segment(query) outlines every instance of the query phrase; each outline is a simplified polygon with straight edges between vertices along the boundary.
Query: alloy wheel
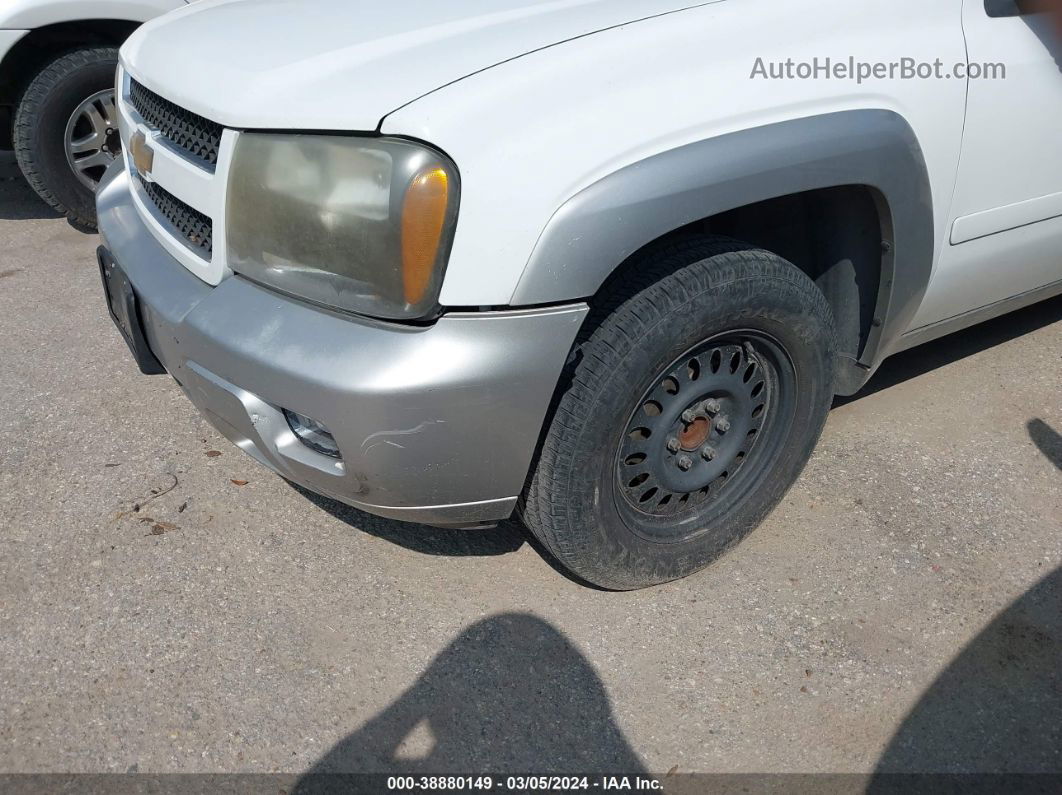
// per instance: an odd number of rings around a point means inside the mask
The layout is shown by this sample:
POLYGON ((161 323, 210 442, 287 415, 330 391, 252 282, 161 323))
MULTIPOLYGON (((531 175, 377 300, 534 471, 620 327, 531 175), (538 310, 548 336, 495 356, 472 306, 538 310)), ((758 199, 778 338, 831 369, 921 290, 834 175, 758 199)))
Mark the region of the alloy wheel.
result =
POLYGON ((91 190, 95 190, 106 169, 121 153, 121 142, 118 129, 118 115, 115 103, 115 93, 113 88, 95 93, 85 100, 75 109, 66 126, 65 135, 65 150, 68 163, 81 183, 91 190))

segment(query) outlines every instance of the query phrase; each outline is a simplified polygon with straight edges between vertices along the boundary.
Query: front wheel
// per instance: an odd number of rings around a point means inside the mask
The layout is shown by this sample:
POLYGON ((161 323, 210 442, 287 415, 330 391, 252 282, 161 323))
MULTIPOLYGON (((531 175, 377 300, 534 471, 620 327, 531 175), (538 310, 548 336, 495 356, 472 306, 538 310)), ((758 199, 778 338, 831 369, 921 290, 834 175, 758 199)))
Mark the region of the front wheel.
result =
POLYGON ((819 288, 795 266, 770 253, 718 238, 693 238, 634 262, 630 279, 604 298, 603 317, 580 346, 544 441, 541 455, 521 510, 531 530, 566 568, 590 583, 613 589, 634 589, 681 578, 703 568, 754 529, 795 481, 815 446, 833 396, 834 329, 831 312, 819 288))
POLYGON ((57 58, 36 76, 25 91, 16 114, 14 133, 17 159, 28 182, 44 201, 79 225, 94 228, 96 221, 95 190, 106 168, 121 152, 114 89, 117 50, 108 47, 77 50, 57 58))

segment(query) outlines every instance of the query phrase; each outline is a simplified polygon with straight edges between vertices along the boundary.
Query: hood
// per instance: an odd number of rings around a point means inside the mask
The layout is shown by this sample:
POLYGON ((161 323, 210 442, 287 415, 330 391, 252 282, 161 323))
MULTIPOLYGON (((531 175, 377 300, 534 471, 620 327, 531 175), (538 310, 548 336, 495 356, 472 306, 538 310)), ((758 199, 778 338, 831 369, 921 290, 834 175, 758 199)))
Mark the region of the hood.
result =
POLYGON ((386 114, 438 88, 502 62, 568 40, 635 21, 706 3, 687 0, 397 0, 386 2, 354 0, 207 0, 181 9, 142 27, 122 48, 122 60, 130 74, 147 87, 179 105, 226 126, 257 129, 375 130, 386 114))

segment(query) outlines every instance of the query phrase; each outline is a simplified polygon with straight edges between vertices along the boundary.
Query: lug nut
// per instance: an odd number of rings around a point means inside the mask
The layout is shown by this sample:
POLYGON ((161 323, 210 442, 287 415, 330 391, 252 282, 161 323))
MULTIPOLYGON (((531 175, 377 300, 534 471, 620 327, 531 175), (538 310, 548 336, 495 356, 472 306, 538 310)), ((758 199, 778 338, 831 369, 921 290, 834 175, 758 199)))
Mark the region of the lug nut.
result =
POLYGON ((724 417, 719 417, 716 421, 715 426, 717 430, 721 433, 725 433, 730 430, 731 424, 728 418, 724 417))
POLYGON ((696 420, 698 416, 696 412, 691 409, 687 409, 682 413, 681 418, 683 422, 687 424, 692 424, 696 420))
POLYGON ((715 457, 716 453, 715 449, 711 446, 705 446, 701 452, 703 458, 707 461, 712 461, 715 457))
POLYGON ((721 405, 719 401, 715 399, 709 399, 704 402, 703 407, 704 412, 710 415, 714 415, 720 412, 721 408, 721 405))
POLYGON ((692 467, 693 463, 692 459, 687 455, 681 455, 677 460, 677 464, 680 470, 684 471, 688 471, 692 467))
POLYGON ((674 437, 667 439, 666 446, 669 452, 674 453, 678 452, 680 448, 680 443, 678 439, 674 437))

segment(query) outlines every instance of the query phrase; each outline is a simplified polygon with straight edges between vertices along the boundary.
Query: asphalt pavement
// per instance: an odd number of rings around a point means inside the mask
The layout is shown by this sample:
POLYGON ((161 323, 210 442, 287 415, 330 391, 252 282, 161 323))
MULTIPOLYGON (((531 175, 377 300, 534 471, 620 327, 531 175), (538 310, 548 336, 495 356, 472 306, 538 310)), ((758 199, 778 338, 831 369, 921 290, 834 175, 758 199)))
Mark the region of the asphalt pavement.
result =
POLYGON ((0 171, 0 772, 475 771, 820 772, 1062 770, 1062 300, 1054 300, 896 357, 855 400, 837 401, 814 459, 782 505, 744 544, 699 576, 645 591, 618 595, 587 588, 561 575, 515 523, 490 531, 446 531, 380 520, 297 490, 235 449, 200 418, 170 378, 140 376, 105 311, 94 257, 95 237, 75 229, 36 200, 5 156, 0 171))

